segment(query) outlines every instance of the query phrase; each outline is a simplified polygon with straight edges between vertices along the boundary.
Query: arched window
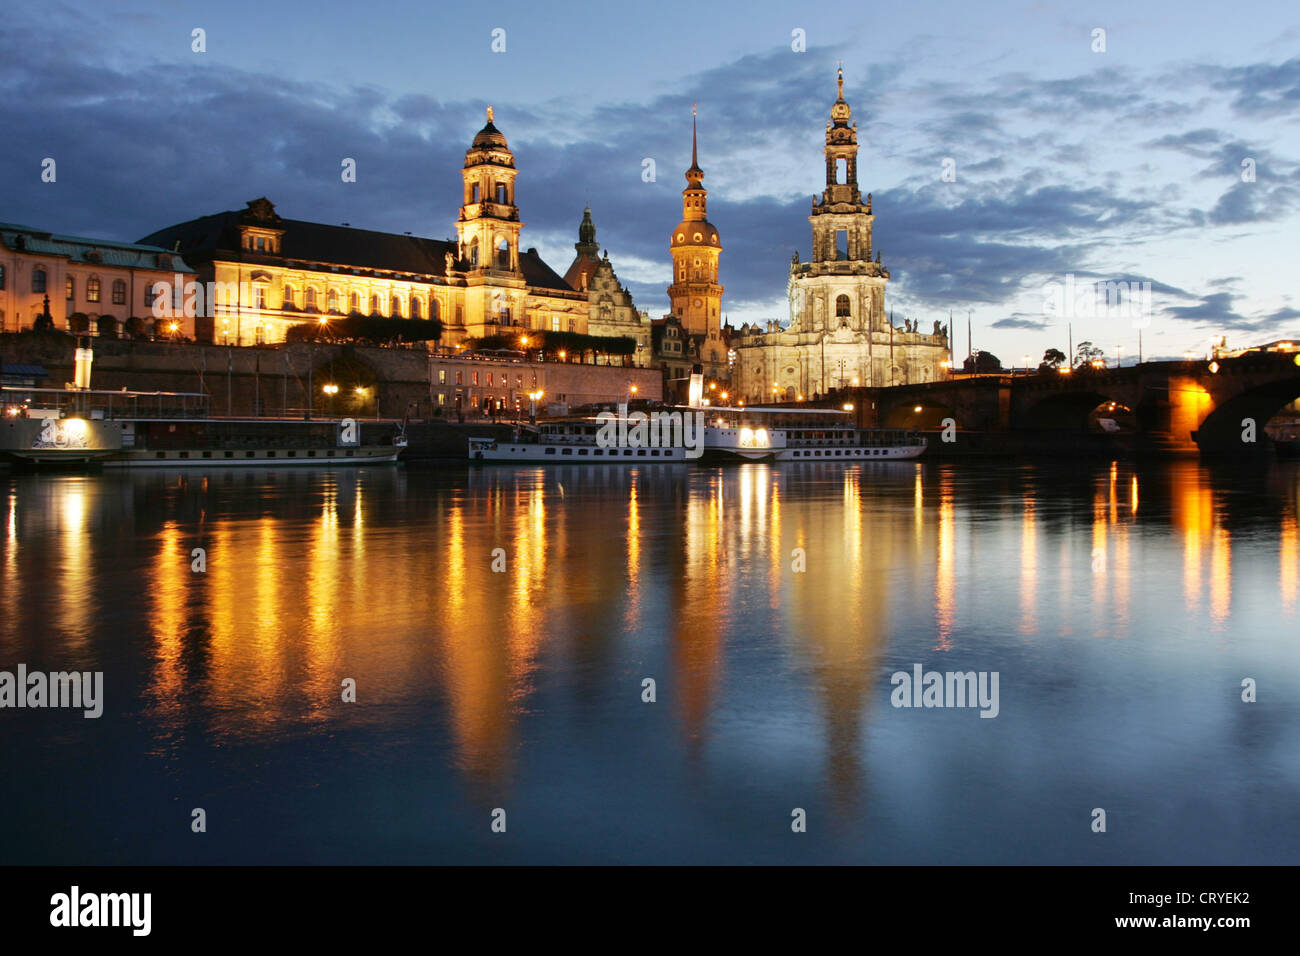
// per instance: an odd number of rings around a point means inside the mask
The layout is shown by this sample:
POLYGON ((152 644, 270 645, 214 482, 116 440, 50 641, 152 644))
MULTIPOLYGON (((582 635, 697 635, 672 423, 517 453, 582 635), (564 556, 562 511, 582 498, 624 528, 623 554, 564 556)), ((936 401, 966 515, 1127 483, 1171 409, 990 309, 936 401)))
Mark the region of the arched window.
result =
POLYGON ((413 295, 410 299, 410 306, 409 310, 411 319, 421 319, 421 309, 420 300, 413 295))
POLYGON ((380 315, 380 300, 378 294, 372 294, 370 302, 371 315, 380 315))
POLYGON ((471 187, 471 203, 475 203, 479 202, 479 184, 475 183, 471 187))
POLYGON ((75 279, 71 276, 67 276, 65 279, 65 296, 68 301, 73 301, 75 297, 75 279))
POLYGON ((307 287, 305 294, 305 307, 309 310, 315 310, 317 302, 316 289, 312 287, 307 287))
POLYGON ((47 277, 44 269, 37 268, 32 271, 32 289, 33 293, 42 293, 46 292, 46 285, 47 277))
POLYGON ((88 302, 99 302, 101 294, 101 285, 98 277, 90 277, 87 282, 86 298, 88 302))
POLYGON ((354 291, 349 295, 349 308, 350 312, 360 312, 360 303, 359 294, 354 291))
POLYGON ((836 316, 842 318, 847 318, 851 316, 851 309, 850 300, 847 295, 842 294, 836 297, 836 316))
POLYGON ((283 309, 296 309, 295 291, 291 285, 285 285, 283 291, 283 309))
POLYGON ((510 251, 508 243, 504 238, 498 242, 497 253, 498 267, 502 269, 510 269, 510 251))
POLYGON ((112 303, 122 305, 126 303, 126 284, 124 280, 118 279, 113 281, 112 290, 112 303))
MULTIPOLYGON (((437 298, 431 298, 429 302, 429 315, 430 319, 435 319, 439 318, 440 314, 439 304, 437 298)), ((0 289, 4 286, 0 285, 0 289)))
POLYGON ((398 318, 402 317, 401 301, 399 297, 395 294, 391 296, 391 317, 398 318))
POLYGON ((334 289, 329 289, 327 297, 327 308, 330 313, 337 313, 339 310, 339 298, 338 291, 334 289))

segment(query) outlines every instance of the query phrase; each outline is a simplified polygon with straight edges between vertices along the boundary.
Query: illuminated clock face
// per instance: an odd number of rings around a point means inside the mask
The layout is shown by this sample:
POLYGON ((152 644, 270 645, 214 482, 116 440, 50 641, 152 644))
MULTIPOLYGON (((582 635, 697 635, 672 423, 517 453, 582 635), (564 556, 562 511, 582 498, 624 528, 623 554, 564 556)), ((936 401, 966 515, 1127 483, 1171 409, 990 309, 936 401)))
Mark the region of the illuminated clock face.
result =
POLYGON ((693 303, 696 308, 701 307, 703 303, 701 299, 696 298, 693 303))

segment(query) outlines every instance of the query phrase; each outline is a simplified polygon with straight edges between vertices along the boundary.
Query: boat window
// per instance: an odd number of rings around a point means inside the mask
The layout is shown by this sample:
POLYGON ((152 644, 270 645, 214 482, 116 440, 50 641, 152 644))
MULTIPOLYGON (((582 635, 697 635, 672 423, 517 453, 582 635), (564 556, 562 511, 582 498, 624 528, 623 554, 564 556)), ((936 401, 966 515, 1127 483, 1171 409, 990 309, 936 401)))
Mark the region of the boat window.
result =
POLYGON ((348 457, 354 457, 355 453, 353 449, 348 449, 346 453, 347 458, 348 457))
POLYGON ((247 451, 246 456, 247 458, 251 458, 255 457, 255 452, 251 451, 247 451))
POLYGON ((580 449, 579 448, 578 453, 580 456, 584 456, 588 454, 588 449, 583 448, 585 449, 580 449))
POLYGON ((546 455, 552 455, 556 454, 556 448, 548 448, 544 450, 546 455))
POLYGON ((573 448, 565 448, 561 450, 563 455, 573 455, 573 448))
POLYGON ((292 458, 296 457, 296 451, 288 451, 286 456, 292 458))
POLYGON ((637 452, 637 456, 642 457, 646 456, 646 449, 638 449, 637 452))
POLYGON ((276 452, 274 451, 268 451, 266 455, 267 458, 275 458, 276 456, 276 452))
POLYGON ((653 457, 658 457, 660 453, 659 454, 659 450, 655 449, 656 450, 651 450, 650 455, 653 457))
POLYGON ((316 457, 316 453, 315 450, 310 450, 306 453, 308 457, 316 457))
POLYGON ((160 459, 164 459, 165 457, 165 453, 163 452, 157 452, 156 454, 156 458, 160 459))
POLYGON ((233 458, 233 452, 229 451, 224 452, 224 457, 228 459, 233 458))
POLYGON ((206 451, 202 453, 202 457, 206 459, 210 459, 211 457, 211 453, 210 451, 206 451))
POLYGON ((594 450, 593 454, 596 456, 603 456, 603 449, 598 449, 594 450))

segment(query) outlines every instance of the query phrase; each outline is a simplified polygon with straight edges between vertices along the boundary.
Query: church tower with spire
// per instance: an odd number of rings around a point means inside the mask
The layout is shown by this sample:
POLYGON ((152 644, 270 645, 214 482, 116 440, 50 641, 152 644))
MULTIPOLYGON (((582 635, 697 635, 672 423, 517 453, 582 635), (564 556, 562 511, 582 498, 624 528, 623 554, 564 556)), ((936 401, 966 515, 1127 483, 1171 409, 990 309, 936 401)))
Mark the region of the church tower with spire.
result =
POLYGON ((858 185, 858 131, 844 94, 843 69, 837 72, 837 94, 826 125, 824 152, 825 183, 820 195, 813 195, 809 219, 812 235, 811 257, 802 261, 797 250, 790 263, 787 284, 789 323, 769 319, 764 325, 744 326, 729 339, 735 352, 731 392, 753 401, 796 401, 821 397, 856 387, 879 387, 935 381, 947 376, 948 332, 936 321, 931 332, 921 331, 919 320, 904 318, 900 329, 886 309, 885 297, 890 275, 873 243, 872 195, 863 196, 858 185))
POLYGON ((692 164, 685 174, 687 185, 683 192, 683 218, 670 236, 670 249, 673 262, 673 282, 667 289, 673 314, 681 324, 684 332, 699 339, 699 354, 707 376, 725 374, 726 350, 721 337, 721 298, 725 288, 718 281, 719 256, 722 248, 718 231, 707 219, 707 191, 702 185, 704 172, 699 165, 695 111, 693 107, 692 140, 692 164))

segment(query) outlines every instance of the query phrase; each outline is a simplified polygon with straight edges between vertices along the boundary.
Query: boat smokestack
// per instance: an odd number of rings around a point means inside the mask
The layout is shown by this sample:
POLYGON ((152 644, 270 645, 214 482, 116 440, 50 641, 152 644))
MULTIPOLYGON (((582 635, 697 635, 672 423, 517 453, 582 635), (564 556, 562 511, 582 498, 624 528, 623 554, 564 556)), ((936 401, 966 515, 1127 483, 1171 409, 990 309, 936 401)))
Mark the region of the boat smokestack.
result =
POLYGON ((93 359, 93 350, 90 346, 88 340, 80 340, 75 350, 74 360, 75 364, 74 384, 77 389, 86 391, 90 388, 93 359), (80 344, 85 341, 85 345, 80 344))

